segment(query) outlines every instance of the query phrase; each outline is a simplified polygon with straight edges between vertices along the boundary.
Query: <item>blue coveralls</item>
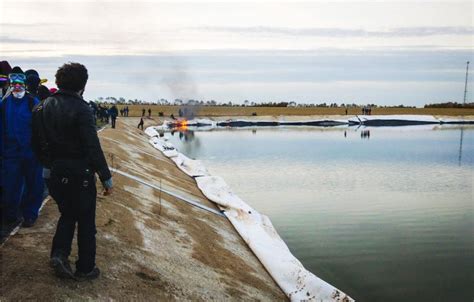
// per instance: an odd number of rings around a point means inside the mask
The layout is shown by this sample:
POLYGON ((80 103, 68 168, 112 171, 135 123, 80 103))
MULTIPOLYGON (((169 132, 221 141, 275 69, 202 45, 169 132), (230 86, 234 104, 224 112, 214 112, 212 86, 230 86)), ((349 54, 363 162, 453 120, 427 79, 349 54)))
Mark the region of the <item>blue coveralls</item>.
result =
POLYGON ((36 221, 43 198, 44 181, 42 177, 42 168, 39 162, 33 154, 31 146, 31 137, 32 133, 31 124, 32 115, 30 107, 39 103, 39 100, 26 95, 22 99, 18 99, 11 95, 3 101, 1 107, 0 128, 1 126, 2 143, 1 143, 3 159, 1 174, 1 178, 3 190, 2 199, 4 216, 7 220, 12 221, 22 217, 26 220, 36 221))

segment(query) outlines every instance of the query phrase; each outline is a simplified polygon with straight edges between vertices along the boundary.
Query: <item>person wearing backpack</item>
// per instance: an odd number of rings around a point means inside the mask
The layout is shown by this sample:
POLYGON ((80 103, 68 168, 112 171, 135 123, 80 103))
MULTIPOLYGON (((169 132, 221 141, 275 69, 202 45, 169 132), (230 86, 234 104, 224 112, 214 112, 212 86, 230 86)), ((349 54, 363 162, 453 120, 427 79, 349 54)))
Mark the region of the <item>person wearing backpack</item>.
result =
POLYGON ((1 110, 2 162, 2 184, 3 190, 2 195, 4 225, 3 232, 11 231, 11 228, 22 223, 22 227, 30 227, 35 224, 43 198, 42 194, 44 183, 42 177, 42 167, 33 152, 31 146, 31 138, 32 132, 31 127, 33 107, 39 103, 38 99, 27 93, 25 85, 26 77, 19 67, 14 67, 9 76, 11 94, 2 101, 1 110))
POLYGON ((91 280, 99 277, 100 271, 96 266, 95 260, 96 252, 96 197, 97 193, 95 173, 97 173, 105 190, 104 195, 112 193, 112 178, 98 138, 92 110, 82 96, 88 79, 88 72, 84 65, 77 63, 68 63, 60 67, 56 74, 56 84, 59 89, 33 110, 33 131, 32 144, 34 152, 45 167, 45 176, 48 180, 48 186, 50 194, 57 204, 61 215, 58 221, 56 232, 53 238, 50 263, 58 277, 80 280, 91 280), (76 263, 76 270, 74 274, 69 263, 72 242, 77 224, 78 231, 77 239, 78 247, 78 259, 76 263))

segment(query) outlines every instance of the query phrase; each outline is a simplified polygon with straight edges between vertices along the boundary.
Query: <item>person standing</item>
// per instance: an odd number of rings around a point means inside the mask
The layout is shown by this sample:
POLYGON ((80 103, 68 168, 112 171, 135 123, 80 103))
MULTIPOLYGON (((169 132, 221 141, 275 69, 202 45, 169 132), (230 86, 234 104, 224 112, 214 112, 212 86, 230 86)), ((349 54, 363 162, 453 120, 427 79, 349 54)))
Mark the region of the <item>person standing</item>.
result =
POLYGON ((37 71, 33 69, 32 69, 25 71, 26 81, 26 88, 28 93, 37 98, 40 99, 38 92, 38 90, 41 80, 37 71))
POLYGON ((148 117, 151 118, 151 112, 152 112, 150 107, 148 110, 148 117))
POLYGON ((144 117, 146 112, 145 108, 143 108, 142 111, 142 117, 144 117))
POLYGON ((143 116, 142 118, 141 116, 140 121, 137 127, 138 128, 142 130, 143 130, 144 123, 143 116))
POLYGON ((117 105, 113 105, 109 110, 109 113, 111 118, 112 128, 115 128, 116 120, 116 119, 118 115, 118 110, 116 106, 117 105))
POLYGON ((104 195, 112 193, 112 178, 98 138, 92 112, 82 96, 88 79, 88 72, 84 65, 77 63, 68 63, 60 67, 55 75, 58 91, 48 98, 33 111, 33 145, 34 151, 45 167, 50 168, 49 183, 50 194, 57 203, 61 215, 58 221, 56 232, 53 238, 50 263, 59 278, 72 278, 78 280, 90 280, 99 277, 100 271, 95 264, 96 248, 96 226, 95 222, 96 206, 96 196, 95 173, 97 173, 105 190, 104 195), (78 259, 76 263, 76 270, 73 275, 68 258, 71 251, 71 246, 74 235, 76 224, 78 225, 78 259))
POLYGON ((27 93, 25 83, 26 77, 19 67, 15 67, 9 77, 11 94, 2 101, 1 108, 2 171, 2 212, 5 227, 1 230, 7 232, 21 223, 23 227, 31 227, 35 224, 42 201, 44 183, 42 177, 42 167, 33 153, 31 146, 31 138, 32 132, 31 128, 32 108, 39 103, 38 99, 27 93))
POLYGON ((0 64, 0 98, 2 99, 7 97, 7 92, 9 89, 9 81, 8 76, 12 71, 12 69, 8 61, 1 61, 0 64))

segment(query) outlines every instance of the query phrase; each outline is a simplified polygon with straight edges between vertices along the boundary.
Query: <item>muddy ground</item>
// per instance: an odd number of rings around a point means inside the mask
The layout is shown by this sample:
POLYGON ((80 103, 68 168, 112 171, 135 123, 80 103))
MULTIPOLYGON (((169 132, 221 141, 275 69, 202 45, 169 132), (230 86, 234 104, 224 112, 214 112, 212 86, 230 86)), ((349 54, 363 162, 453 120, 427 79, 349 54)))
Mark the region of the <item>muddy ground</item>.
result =
MULTIPOLYGON (((115 190, 112 196, 103 197, 100 192, 97 204, 97 264, 103 273, 98 280, 78 283, 72 280, 61 280, 54 276, 52 269, 48 266, 50 247, 59 213, 53 199, 47 201, 35 226, 28 229, 21 229, 0 248, 0 301, 82 301, 89 300, 112 301, 158 301, 181 300, 205 301, 244 300, 283 301, 286 297, 234 229, 227 219, 191 206, 173 197, 137 183, 118 174, 113 174, 115 190)), ((156 185, 161 184, 165 188, 214 208, 214 204, 205 198, 197 187, 194 180, 179 170, 172 161, 163 156, 149 144, 147 136, 136 128, 137 118, 118 119, 116 129, 107 128, 100 133, 101 143, 110 166, 140 177, 156 185)), ((70 260, 75 261, 77 254, 76 240, 70 260)), ((145 126, 157 123, 159 121, 147 119, 145 126)))

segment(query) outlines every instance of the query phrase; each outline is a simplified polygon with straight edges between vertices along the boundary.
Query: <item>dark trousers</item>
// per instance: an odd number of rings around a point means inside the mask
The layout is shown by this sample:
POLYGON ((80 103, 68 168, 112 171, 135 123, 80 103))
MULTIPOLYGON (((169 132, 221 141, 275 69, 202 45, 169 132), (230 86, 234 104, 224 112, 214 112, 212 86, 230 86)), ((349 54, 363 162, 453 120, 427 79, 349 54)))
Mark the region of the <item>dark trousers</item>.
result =
POLYGON ((112 127, 113 128, 115 128, 116 121, 116 117, 111 117, 112 127))
POLYGON ((3 204, 5 218, 10 222, 22 217, 34 221, 37 219, 39 210, 43 200, 43 195, 44 184, 42 176, 42 168, 37 160, 32 157, 4 157, 2 161, 2 172, 3 190, 1 203, 3 204))
POLYGON ((61 215, 58 221, 56 232, 53 239, 51 256, 62 256, 67 257, 70 255, 72 242, 74 235, 76 224, 77 222, 78 228, 77 238, 79 258, 76 262, 76 270, 85 273, 90 272, 95 266, 96 242, 95 236, 96 232, 95 216, 96 206, 96 189, 94 175, 63 175, 52 171, 49 186, 50 194, 55 200, 58 206, 61 215))

